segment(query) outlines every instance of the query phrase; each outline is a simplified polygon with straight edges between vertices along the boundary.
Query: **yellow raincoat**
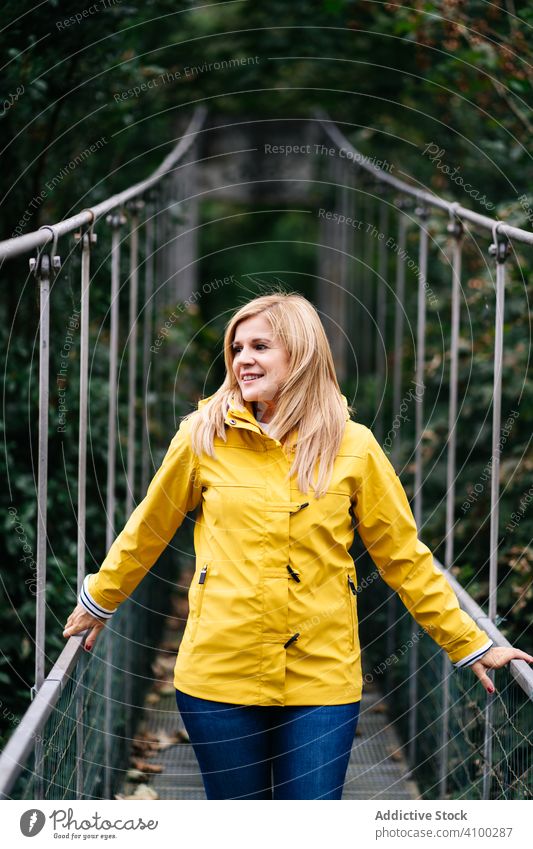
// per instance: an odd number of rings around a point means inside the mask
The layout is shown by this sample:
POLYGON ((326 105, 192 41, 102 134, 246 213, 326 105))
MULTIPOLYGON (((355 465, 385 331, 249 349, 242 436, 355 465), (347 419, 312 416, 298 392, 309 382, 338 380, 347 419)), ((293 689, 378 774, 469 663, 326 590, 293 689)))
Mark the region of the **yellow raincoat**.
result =
POLYGON ((465 661, 492 643, 460 606, 444 575, 435 567, 430 550, 420 540, 405 491, 388 458, 367 426, 348 420, 327 494, 316 501, 312 490, 302 495, 294 480, 285 481, 290 461, 279 441, 268 435, 254 416, 249 401, 243 410, 231 403, 226 416, 226 442, 215 436, 216 459, 192 454, 188 421, 182 422, 146 494, 111 547, 98 573, 87 576, 80 598, 89 611, 108 617, 131 593, 171 539, 189 511, 196 509, 194 538, 197 567, 189 589, 190 612, 175 664, 174 685, 188 694, 212 700, 253 705, 317 705, 349 703, 361 699, 362 676, 357 614, 357 576, 350 552, 355 526, 382 577, 399 595, 416 620, 447 653, 452 662, 465 661))

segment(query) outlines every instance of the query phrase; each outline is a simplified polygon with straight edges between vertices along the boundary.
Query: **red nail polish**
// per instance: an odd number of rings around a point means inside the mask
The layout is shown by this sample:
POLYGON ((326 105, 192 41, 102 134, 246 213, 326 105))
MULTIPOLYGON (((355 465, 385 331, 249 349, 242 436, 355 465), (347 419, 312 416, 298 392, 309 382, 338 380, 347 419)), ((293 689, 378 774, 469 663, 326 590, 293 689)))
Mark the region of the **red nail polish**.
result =
POLYGON ((491 695, 492 694, 495 692, 495 688, 489 688, 488 691, 491 695))

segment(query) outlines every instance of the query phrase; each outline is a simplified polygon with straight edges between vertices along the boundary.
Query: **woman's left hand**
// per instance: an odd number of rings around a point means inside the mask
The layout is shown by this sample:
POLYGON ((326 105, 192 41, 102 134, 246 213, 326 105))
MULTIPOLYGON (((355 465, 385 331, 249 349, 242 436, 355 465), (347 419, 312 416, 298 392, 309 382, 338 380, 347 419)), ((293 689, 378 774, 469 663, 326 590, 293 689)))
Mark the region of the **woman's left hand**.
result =
POLYGON ((524 660, 533 664, 533 657, 525 652, 511 647, 507 648, 501 647, 491 647, 480 659, 469 667, 479 679, 483 685, 487 692, 491 694, 495 692, 495 688, 493 683, 488 676, 486 670, 500 668, 504 666, 512 660, 524 660))

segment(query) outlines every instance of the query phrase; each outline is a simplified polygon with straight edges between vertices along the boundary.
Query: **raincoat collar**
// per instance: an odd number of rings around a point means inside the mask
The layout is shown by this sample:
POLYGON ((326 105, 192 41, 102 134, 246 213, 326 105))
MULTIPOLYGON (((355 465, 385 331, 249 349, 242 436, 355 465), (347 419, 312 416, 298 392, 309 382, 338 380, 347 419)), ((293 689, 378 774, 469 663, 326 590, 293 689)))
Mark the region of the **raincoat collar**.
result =
MULTIPOLYGON (((225 423, 230 426, 236 426, 266 433, 262 429, 260 424, 255 417, 252 402, 244 401, 244 407, 240 406, 235 391, 229 397, 228 406, 225 417, 225 423)), ((345 406, 345 419, 349 421, 350 417, 346 395, 341 395, 343 401, 345 406)), ((198 409, 205 405, 213 396, 212 395, 198 401, 198 409)))

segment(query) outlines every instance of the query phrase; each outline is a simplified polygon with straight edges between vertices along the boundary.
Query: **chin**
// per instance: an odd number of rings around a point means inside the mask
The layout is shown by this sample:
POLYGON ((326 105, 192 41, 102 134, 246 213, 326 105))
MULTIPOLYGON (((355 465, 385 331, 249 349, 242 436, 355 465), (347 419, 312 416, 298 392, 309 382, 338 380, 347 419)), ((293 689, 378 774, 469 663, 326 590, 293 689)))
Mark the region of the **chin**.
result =
POLYGON ((261 399, 258 396, 258 391, 256 390, 254 391, 247 388, 241 390, 244 399, 250 401, 257 401, 261 399))
POLYGON ((269 389, 269 387, 257 387, 250 384, 240 384, 241 392, 244 399, 248 401, 270 401, 275 396, 276 392, 269 389))

